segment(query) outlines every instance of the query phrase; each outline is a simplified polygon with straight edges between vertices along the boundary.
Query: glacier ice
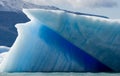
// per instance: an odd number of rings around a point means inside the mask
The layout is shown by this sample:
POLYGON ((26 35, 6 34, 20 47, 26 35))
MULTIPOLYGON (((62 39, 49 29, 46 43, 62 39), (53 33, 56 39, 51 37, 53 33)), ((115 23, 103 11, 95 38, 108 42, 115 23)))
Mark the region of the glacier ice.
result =
POLYGON ((1 63, 10 49, 9 47, 4 46, 0 46, 0 63, 1 63))
POLYGON ((36 9, 32 10, 24 10, 24 11, 31 20, 30 22, 22 24, 21 23, 16 25, 18 32, 18 36, 14 44, 9 51, 7 56, 3 61, 0 66, 0 71, 5 72, 35 72, 40 71, 44 72, 55 71, 90 71, 94 72, 99 71, 120 71, 120 60, 119 62, 120 57, 119 53, 120 49, 120 45, 119 41, 120 37, 120 20, 114 20, 97 17, 85 16, 78 15, 64 12, 65 11, 51 10, 47 10, 36 9))
POLYGON ((2 52, 4 53, 0 53, 0 63, 3 61, 6 56, 8 52, 2 52))

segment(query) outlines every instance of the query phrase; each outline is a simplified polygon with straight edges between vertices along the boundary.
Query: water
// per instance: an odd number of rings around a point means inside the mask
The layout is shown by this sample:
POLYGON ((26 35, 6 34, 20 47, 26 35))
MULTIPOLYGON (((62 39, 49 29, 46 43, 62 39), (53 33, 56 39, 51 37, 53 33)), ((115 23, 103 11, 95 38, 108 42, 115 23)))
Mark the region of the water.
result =
POLYGON ((120 73, 0 73, 0 76, 120 76, 120 73))

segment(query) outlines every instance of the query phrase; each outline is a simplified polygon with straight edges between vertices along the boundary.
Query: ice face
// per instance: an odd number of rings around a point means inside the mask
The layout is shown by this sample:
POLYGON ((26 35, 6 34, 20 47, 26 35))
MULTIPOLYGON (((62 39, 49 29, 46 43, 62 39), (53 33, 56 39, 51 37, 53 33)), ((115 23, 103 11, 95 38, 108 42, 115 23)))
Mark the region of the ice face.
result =
POLYGON ((16 41, 15 42, 7 56, 0 66, 0 70, 2 71, 13 72, 19 72, 24 71, 22 72, 28 71, 33 72, 42 71, 46 72, 53 71, 92 71, 120 71, 119 61, 120 57, 119 53, 120 47, 119 49, 120 30, 119 32, 120 24, 119 20, 113 20, 96 17, 82 16, 77 15, 68 13, 61 11, 43 10, 37 9, 35 10, 24 10, 24 11, 31 20, 30 22, 22 24, 17 24, 16 26, 19 34, 16 41))

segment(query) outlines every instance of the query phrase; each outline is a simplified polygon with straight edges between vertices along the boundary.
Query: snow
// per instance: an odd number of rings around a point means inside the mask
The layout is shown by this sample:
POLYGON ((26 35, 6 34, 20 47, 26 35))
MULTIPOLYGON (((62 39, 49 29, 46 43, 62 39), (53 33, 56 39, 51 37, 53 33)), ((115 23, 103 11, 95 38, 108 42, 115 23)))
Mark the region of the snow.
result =
POLYGON ((13 0, 15 1, 7 0, 0 0, 0 11, 15 11, 13 12, 20 10, 18 11, 22 10, 22 0, 13 0))
POLYGON ((50 6, 38 5, 31 3, 21 0, 13 0, 15 1, 7 0, 0 0, 0 11, 4 11, 9 12, 7 11, 14 12, 21 12, 23 8, 25 8, 29 9, 30 7, 30 9, 35 8, 50 9, 58 10, 59 8, 52 6, 50 6))
POLYGON ((31 3, 27 1, 27 2, 23 0, 13 0, 15 1, 7 0, 0 0, 0 11, 5 11, 9 12, 7 11, 12 12, 17 12, 18 14, 21 13, 23 8, 28 9, 37 9, 35 8, 40 9, 54 10, 59 10, 67 12, 76 14, 80 15, 84 15, 95 16, 99 17, 108 18, 108 17, 100 15, 96 15, 92 14, 84 13, 71 11, 59 8, 55 6, 43 5, 39 5, 32 3, 31 3))
POLYGON ((119 53, 120 47, 119 38, 120 40, 120 20, 114 20, 97 17, 85 16, 78 15, 70 13, 66 13, 65 11, 53 10, 33 9, 35 10, 24 10, 24 11, 31 20, 30 22, 21 24, 21 23, 16 25, 18 32, 18 36, 13 46, 11 48, 9 53, 8 51, 8 56, 4 59, 0 66, 0 70, 3 72, 33 72, 40 71, 42 72, 47 71, 45 72, 54 71, 112 71, 120 71, 120 60, 119 62, 120 57, 119 53))

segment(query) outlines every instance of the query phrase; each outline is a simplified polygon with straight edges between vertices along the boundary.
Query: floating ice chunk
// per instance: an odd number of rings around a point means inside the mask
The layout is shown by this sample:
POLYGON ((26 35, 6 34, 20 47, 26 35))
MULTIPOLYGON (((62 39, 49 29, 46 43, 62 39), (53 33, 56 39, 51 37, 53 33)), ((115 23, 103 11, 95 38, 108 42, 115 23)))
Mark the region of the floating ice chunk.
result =
POLYGON ((2 62, 8 52, 10 48, 5 46, 0 46, 0 64, 2 62))
POLYGON ((42 71, 47 72, 52 71, 95 71, 120 71, 120 60, 119 62, 120 57, 119 53, 120 47, 119 38, 120 40, 120 24, 119 20, 113 20, 96 17, 82 16, 68 13, 61 11, 41 10, 24 10, 24 11, 31 20, 30 22, 23 24, 17 24, 16 26, 19 34, 16 41, 15 42, 7 56, 0 66, 0 70, 2 71, 13 72, 19 72, 24 71, 22 72, 28 71, 33 72, 42 71))

